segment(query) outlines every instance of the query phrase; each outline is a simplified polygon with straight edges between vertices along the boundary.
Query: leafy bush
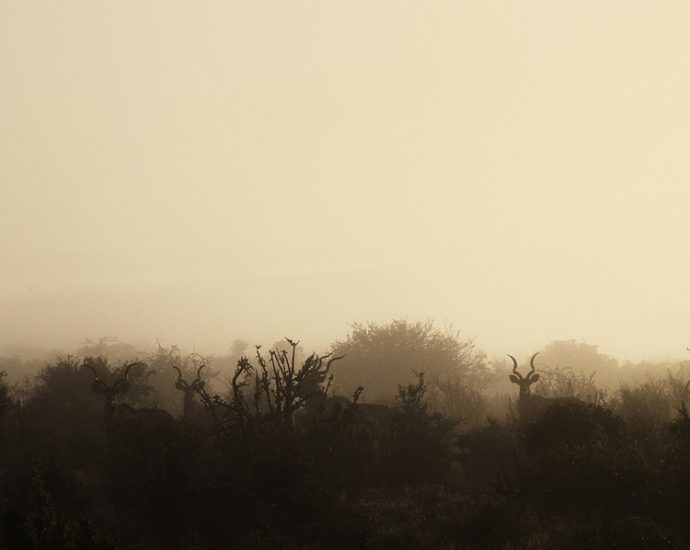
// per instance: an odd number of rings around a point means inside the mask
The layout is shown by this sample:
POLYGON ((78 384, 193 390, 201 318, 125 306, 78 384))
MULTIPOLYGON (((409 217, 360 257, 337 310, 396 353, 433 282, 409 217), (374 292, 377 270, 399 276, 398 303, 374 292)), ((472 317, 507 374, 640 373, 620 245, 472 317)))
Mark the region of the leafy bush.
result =
POLYGON ((453 381, 460 380, 465 387, 478 388, 486 381, 488 374, 485 362, 485 354, 477 350, 470 339, 462 339, 458 331, 450 330, 442 331, 435 327, 431 321, 412 323, 402 320, 395 320, 390 323, 381 325, 374 323, 352 325, 352 333, 344 340, 335 342, 332 348, 340 355, 345 355, 345 359, 334 370, 336 388, 349 395, 359 386, 366 388, 367 395, 377 401, 385 401, 393 396, 398 385, 414 383, 413 372, 425 372, 432 385, 436 379, 453 381))

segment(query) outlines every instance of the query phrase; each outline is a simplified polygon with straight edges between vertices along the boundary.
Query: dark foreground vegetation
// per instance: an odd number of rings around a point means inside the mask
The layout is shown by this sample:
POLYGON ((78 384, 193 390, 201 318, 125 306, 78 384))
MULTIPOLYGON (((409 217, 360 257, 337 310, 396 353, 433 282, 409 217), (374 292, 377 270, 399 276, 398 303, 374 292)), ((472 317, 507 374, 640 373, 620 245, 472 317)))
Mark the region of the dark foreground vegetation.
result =
MULTIPOLYGON (((491 363, 467 341, 424 324, 393 323, 386 326, 355 326, 352 335, 326 355, 304 355, 298 342, 287 340, 266 351, 258 347, 248 355, 239 343, 227 372, 208 359, 161 347, 154 353, 117 361, 116 346, 91 343, 76 357, 64 357, 40 368, 33 377, 0 385, 0 547, 45 549, 384 548, 509 549, 586 548, 665 549, 690 547, 690 418, 685 403, 688 386, 682 370, 613 389, 598 388, 587 368, 617 369, 605 355, 584 355, 583 373, 532 358, 532 367, 491 363), (397 386, 386 400, 382 389, 386 381, 397 386), (378 402, 366 396, 369 381, 378 402), (363 386, 353 386, 353 379, 361 375, 363 386)), ((29 372, 31 364, 5 359, 4 370, 29 372)), ((593 352, 595 347, 566 342, 566 351, 593 352)), ((565 347, 562 343, 543 350, 541 358, 565 347)))

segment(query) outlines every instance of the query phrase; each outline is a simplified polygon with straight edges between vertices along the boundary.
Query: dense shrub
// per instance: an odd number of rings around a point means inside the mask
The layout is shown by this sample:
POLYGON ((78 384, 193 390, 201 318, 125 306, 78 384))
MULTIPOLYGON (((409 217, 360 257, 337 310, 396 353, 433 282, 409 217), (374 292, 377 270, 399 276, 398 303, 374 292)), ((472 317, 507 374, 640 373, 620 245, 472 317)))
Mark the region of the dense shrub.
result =
MULTIPOLYGON (((391 406, 359 402, 360 389, 351 399, 330 397, 329 355, 300 357, 294 344, 252 360, 241 357, 226 395, 200 391, 213 421, 211 426, 133 414, 157 396, 148 388, 150 367, 131 367, 129 399, 133 415, 105 429, 103 398, 92 391, 93 373, 69 357, 45 368, 16 408, 11 389, 0 390, 7 403, 0 460, 0 547, 130 549, 215 548, 428 548, 471 549, 690 548, 690 517, 684 504, 690 491, 690 414, 684 404, 672 405, 686 385, 668 382, 620 390, 614 411, 575 399, 557 400, 534 422, 492 420, 458 431, 457 421, 434 410, 434 393, 421 374, 413 384, 401 384, 391 406)), ((90 363, 109 384, 122 375, 102 358, 90 363)), ((173 369, 159 356, 158 367, 173 369)))

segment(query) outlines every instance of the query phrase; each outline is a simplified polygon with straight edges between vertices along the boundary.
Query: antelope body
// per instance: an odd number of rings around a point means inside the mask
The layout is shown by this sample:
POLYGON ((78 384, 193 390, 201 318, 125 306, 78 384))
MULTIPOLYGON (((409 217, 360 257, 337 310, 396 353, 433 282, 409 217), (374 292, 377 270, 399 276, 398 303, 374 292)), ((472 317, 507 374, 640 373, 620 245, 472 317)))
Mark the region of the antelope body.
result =
POLYGON ((111 385, 100 379, 94 365, 85 362, 84 366, 90 369, 95 376, 91 386, 94 393, 104 396, 104 421, 107 432, 112 432, 121 428, 144 427, 158 426, 163 423, 168 424, 172 421, 171 415, 162 409, 148 408, 136 409, 125 403, 117 404, 117 397, 127 392, 130 387, 128 377, 130 370, 135 366, 143 364, 139 362, 133 362, 125 365, 123 378, 111 385))
POLYGON ((195 393, 204 389, 204 383, 201 378, 201 371, 207 365, 203 364, 197 370, 196 378, 190 383, 189 383, 183 379, 181 370, 175 365, 172 366, 178 373, 178 378, 175 383, 176 388, 184 393, 183 412, 183 417, 185 421, 192 421, 195 416, 196 411, 195 407, 194 398, 195 393))
POLYGON ((335 424, 346 430, 365 431, 377 437, 387 436, 392 433, 394 424, 400 413, 396 410, 383 404, 357 402, 360 393, 356 392, 351 400, 341 396, 334 396, 322 397, 307 401, 305 405, 305 416, 311 424, 317 424, 323 422, 331 425, 335 424))
POLYGON ((102 395, 104 399, 104 420, 107 428, 111 428, 113 425, 117 416, 118 409, 117 404, 117 399, 118 395, 126 393, 129 389, 130 385, 128 379, 129 370, 140 363, 135 362, 130 363, 125 366, 123 378, 111 385, 108 384, 99 378, 96 370, 93 364, 84 362, 84 366, 91 370, 95 376, 91 386, 94 393, 102 395))
POLYGON ((541 396, 531 394, 530 386, 539 380, 539 375, 536 371, 534 361, 538 353, 535 353, 530 360, 530 365, 531 369, 525 377, 518 370, 518 364, 516 359, 512 355, 508 354, 513 363, 512 374, 509 375, 509 380, 519 386, 518 410, 521 421, 532 421, 537 419, 544 414, 549 407, 558 401, 560 403, 578 401, 580 399, 563 397, 555 398, 548 398, 541 396))

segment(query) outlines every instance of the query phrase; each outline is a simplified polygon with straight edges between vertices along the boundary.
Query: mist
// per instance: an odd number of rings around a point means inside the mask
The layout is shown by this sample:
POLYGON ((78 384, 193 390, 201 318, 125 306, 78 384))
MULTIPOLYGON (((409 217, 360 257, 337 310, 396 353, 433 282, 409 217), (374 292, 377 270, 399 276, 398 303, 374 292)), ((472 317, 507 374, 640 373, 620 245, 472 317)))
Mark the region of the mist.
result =
POLYGON ((0 548, 199 549, 447 548, 458 549, 690 548, 690 466, 689 269, 690 3, 677 1, 392 2, 240 1, 0 1, 0 548))
POLYGON ((459 328, 490 354, 527 353, 556 338, 585 340, 620 358, 682 357, 687 343, 689 281, 687 147, 690 124, 687 20, 690 8, 679 2, 658 5, 587 2, 569 5, 535 1, 522 5, 444 2, 428 5, 353 2, 342 6, 312 2, 186 5, 180 2, 108 5, 77 1, 67 4, 3 2, 0 8, 0 159, 2 183, 0 190, 0 346, 71 347, 90 337, 113 335, 124 341, 154 342, 156 338, 208 353, 222 352, 236 336, 259 342, 290 335, 325 345, 345 335, 353 322, 430 319, 459 328))

